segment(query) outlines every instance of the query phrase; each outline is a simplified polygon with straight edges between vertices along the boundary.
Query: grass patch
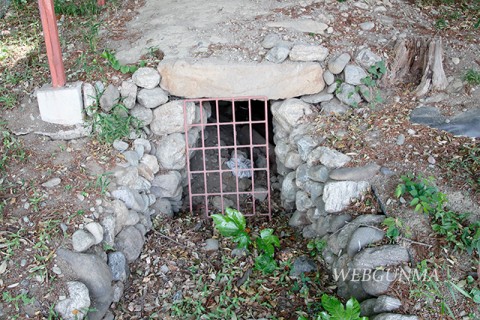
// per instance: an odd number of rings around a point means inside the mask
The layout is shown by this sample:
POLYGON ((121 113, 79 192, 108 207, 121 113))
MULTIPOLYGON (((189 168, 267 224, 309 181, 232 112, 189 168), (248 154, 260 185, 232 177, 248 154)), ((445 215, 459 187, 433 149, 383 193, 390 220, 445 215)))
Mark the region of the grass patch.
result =
POLYGON ((480 85, 480 71, 476 71, 472 69, 469 69, 466 73, 464 77, 464 79, 468 84, 472 86, 476 86, 480 85))

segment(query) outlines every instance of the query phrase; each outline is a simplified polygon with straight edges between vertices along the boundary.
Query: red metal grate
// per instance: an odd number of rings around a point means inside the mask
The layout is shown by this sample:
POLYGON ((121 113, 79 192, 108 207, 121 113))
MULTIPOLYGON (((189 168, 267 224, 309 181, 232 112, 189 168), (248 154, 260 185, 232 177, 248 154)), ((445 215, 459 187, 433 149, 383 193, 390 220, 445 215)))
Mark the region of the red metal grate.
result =
POLYGON ((270 178, 268 122, 268 101, 266 97, 241 97, 237 98, 193 99, 184 101, 184 116, 189 199, 191 212, 200 208, 207 217, 216 212, 212 203, 215 197, 220 200, 221 211, 224 211, 224 199, 230 199, 234 203, 237 209, 247 216, 267 216, 271 219, 270 190, 270 178), (200 123, 188 124, 187 105, 195 103, 196 113, 200 115, 200 123), (252 100, 263 105, 263 117, 259 117, 257 112, 252 118, 252 100), (200 154, 201 161, 193 162, 190 155, 195 152, 200 154), (264 138, 259 139, 255 128, 265 132, 264 138), (194 140, 190 135, 193 130, 199 133, 199 138, 194 140), (238 187, 250 183, 244 179, 251 179, 251 186, 247 189, 238 187), (253 155, 264 154, 263 163, 253 155), (208 122, 205 112, 211 108, 211 116, 208 122), (243 166, 249 159, 251 166, 243 166), (233 133, 233 137, 229 137, 225 132, 233 133), (264 184, 260 188, 256 179, 264 184), (243 111, 242 117, 238 116, 239 111, 243 111), (234 178, 233 190, 229 189, 232 184, 234 178), (247 157, 242 159, 244 153, 247 157), (240 177, 244 175, 250 178, 240 177), (245 105, 247 109, 245 115, 245 105))

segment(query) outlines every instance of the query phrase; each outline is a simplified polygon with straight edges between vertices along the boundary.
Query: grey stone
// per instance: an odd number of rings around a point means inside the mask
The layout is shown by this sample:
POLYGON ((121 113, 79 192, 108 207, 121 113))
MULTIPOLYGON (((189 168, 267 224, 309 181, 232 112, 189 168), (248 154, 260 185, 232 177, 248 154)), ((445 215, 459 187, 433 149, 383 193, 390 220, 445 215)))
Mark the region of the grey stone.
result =
POLYGON ((309 224, 308 218, 307 217, 306 212, 303 212, 296 210, 292 215, 289 220, 289 226, 292 227, 296 227, 303 226, 309 224))
POLYGON ((359 94, 354 86, 347 83, 342 83, 336 93, 336 97, 342 102, 350 106, 352 106, 356 107, 362 100, 361 96, 359 94))
POLYGON ((480 138, 480 109, 475 109, 469 110, 458 115, 451 119, 449 123, 442 124, 434 127, 439 129, 444 130, 451 133, 455 135, 471 137, 472 138, 480 138))
POLYGON ((319 45, 311 45, 299 44, 293 46, 290 52, 289 56, 290 60, 295 61, 324 61, 327 57, 330 51, 326 47, 319 45))
POLYGON ((99 102, 101 107, 103 111, 108 112, 112 110, 113 106, 119 102, 120 98, 120 93, 118 89, 118 88, 111 84, 104 90, 104 91, 100 98, 99 102))
POLYGON ((369 227, 360 227, 353 233, 351 238, 347 246, 347 253, 352 257, 358 252, 362 250, 362 249, 370 244, 382 241, 384 237, 385 233, 384 231, 369 227))
POLYGON ((323 76, 325 83, 329 86, 333 84, 335 80, 335 76, 328 70, 325 70, 323 76))
POLYGON ((374 53, 370 50, 370 49, 366 48, 359 51, 355 58, 355 61, 364 68, 367 69, 372 66, 376 64, 378 62, 382 61, 382 58, 374 53))
POLYGON ((225 197, 223 197, 223 201, 222 202, 222 197, 218 196, 215 196, 212 200, 212 204, 214 208, 220 211, 224 211, 227 207, 233 208, 235 205, 233 201, 225 197))
POLYGON ((129 213, 127 218, 125 222, 125 226, 136 225, 139 221, 139 213, 133 210, 129 210, 129 213))
POLYGON ((180 173, 177 171, 171 171, 164 174, 157 175, 152 182, 152 186, 160 188, 160 192, 156 195, 161 198, 169 198, 174 197, 179 187, 181 187, 182 178, 180 173))
POLYGON ((295 201, 297 210, 306 212, 309 209, 313 206, 313 204, 308 194, 304 191, 299 190, 296 194, 295 201))
POLYGON ((323 34, 326 29, 327 31, 328 25, 322 22, 317 21, 310 19, 296 19, 294 20, 289 20, 277 21, 267 22, 267 27, 281 27, 294 30, 305 33, 323 34))
POLYGON ((314 220, 312 224, 307 226, 303 229, 303 237, 306 238, 320 238, 324 236, 328 233, 329 227, 329 217, 321 216, 318 219, 314 220))
POLYGON ((374 89, 365 85, 359 85, 358 88, 360 95, 364 100, 370 103, 370 102, 374 101, 374 99, 381 93, 378 91, 374 91, 374 89))
POLYGON ((161 139, 158 144, 157 149, 156 155, 159 162, 160 167, 164 169, 171 170, 179 170, 185 168, 186 164, 186 160, 185 139, 184 135, 180 133, 175 133, 167 136, 161 139))
POLYGON ((209 251, 217 251, 219 248, 219 243, 218 239, 215 239, 211 238, 206 240, 204 250, 208 252, 209 251))
POLYGON ((353 199, 358 199, 364 194, 370 190, 370 184, 366 181, 342 181, 338 182, 329 182, 325 184, 323 195, 323 199, 325 203, 325 210, 330 213, 340 212, 350 205, 353 199))
MULTIPOLYGON (((332 99, 326 102, 321 103, 322 113, 328 115, 338 115, 343 114, 347 112, 349 108, 348 106, 344 104, 339 100, 337 98, 332 98, 332 99)), ((333 93, 332 96, 333 97, 333 93)))
POLYGON ((278 123, 286 132, 290 133, 293 128, 306 121, 305 117, 313 113, 312 106, 298 99, 292 98, 294 99, 289 99, 282 102, 277 102, 272 104, 271 109, 273 115, 275 119, 278 123))
POLYGON ((400 134, 397 138, 396 140, 396 144, 399 145, 403 145, 405 142, 405 136, 404 134, 400 134))
POLYGON ((113 147, 118 151, 122 152, 128 149, 129 145, 129 144, 121 140, 115 140, 113 143, 113 147))
POLYGON ((48 188, 52 188, 59 185, 61 183, 61 179, 57 177, 58 178, 53 178, 49 180, 42 184, 42 187, 48 188))
POLYGON ((333 75, 339 74, 342 72, 348 63, 350 61, 351 57, 348 53, 343 53, 338 56, 334 57, 331 58, 328 63, 328 69, 333 75))
POLYGON ((399 299, 385 295, 384 295, 377 297, 374 307, 373 312, 378 313, 391 312, 399 309, 402 305, 401 301, 399 299))
POLYGON ((129 109, 131 109, 135 106, 136 102, 137 93, 138 87, 134 84, 132 80, 126 80, 128 81, 123 81, 121 86, 120 89, 120 93, 122 98, 122 102, 125 107, 129 109))
POLYGON ((255 190, 254 198, 261 202, 265 201, 267 199, 268 195, 268 189, 264 187, 256 187, 255 190))
POLYGON ((327 87, 327 93, 335 93, 338 87, 339 82, 338 84, 338 82, 335 82, 333 83, 327 87))
POLYGON ((281 40, 279 35, 271 33, 266 36, 265 37, 262 42, 262 47, 266 49, 270 49, 272 48, 281 40))
POLYGON ((129 150, 127 151, 125 151, 122 153, 125 158, 131 167, 132 166, 137 166, 139 163, 139 155, 135 151, 129 150))
POLYGON ((97 92, 92 84, 88 83, 83 83, 82 91, 83 93, 83 100, 84 108, 88 116, 91 116, 97 106, 97 92))
POLYGON ((159 214, 168 218, 172 218, 174 213, 173 214, 172 206, 169 200, 168 200, 164 198, 159 198, 155 203, 152 208, 153 209, 155 210, 156 214, 159 214))
POLYGON ((83 319, 86 315, 91 303, 89 294, 87 286, 81 282, 75 281, 67 281, 66 284, 68 292, 68 298, 60 301, 55 305, 55 311, 65 320, 72 320, 83 319))
POLYGON ((370 8, 368 4, 363 2, 354 2, 353 5, 354 6, 360 9, 367 10, 371 9, 370 8))
POLYGON ((153 112, 151 109, 144 107, 140 105, 136 105, 130 110, 130 114, 137 119, 141 121, 141 126, 146 126, 150 125, 153 120, 153 112))
POLYGON ((294 202, 295 200, 297 190, 298 192, 298 187, 296 186, 295 179, 296 173, 294 172, 290 172, 284 179, 282 183, 281 195, 282 199, 288 202, 294 202))
MULTIPOLYGON (((119 282, 115 282, 113 286, 113 302, 114 302, 118 303, 121 299, 123 295, 124 290, 124 286, 123 282, 117 281, 119 282)), ((110 319, 114 320, 115 319, 112 313, 112 318, 110 319)), ((101 320, 107 320, 105 318, 101 320)))
POLYGON ((363 31, 368 31, 373 29, 375 26, 374 22, 368 21, 366 22, 360 23, 359 25, 360 29, 365 30, 363 31))
POLYGON ((168 93, 162 89, 160 88, 154 88, 152 89, 143 89, 139 90, 137 97, 137 100, 140 105, 146 108, 152 109, 164 104, 168 101, 168 93))
POLYGON ((344 72, 345 82, 352 85, 359 85, 363 84, 361 80, 367 77, 367 74, 363 68, 350 64, 349 64, 345 67, 344 72))
POLYGON ((129 273, 128 268, 128 264, 124 254, 122 252, 118 251, 114 252, 108 253, 108 265, 111 271, 112 275, 112 280, 115 281, 121 281, 125 282, 128 277, 129 273))
POLYGON ((326 147, 320 146, 311 151, 307 158, 307 162, 311 167, 320 163, 324 165, 329 168, 336 168, 341 167, 348 163, 351 159, 350 157, 342 153, 332 149, 326 147))
POLYGON ((370 316, 374 315, 375 314, 374 309, 377 298, 373 298, 362 301, 360 304, 361 311, 360 314, 361 317, 370 316))
POLYGON ((148 207, 148 205, 143 199, 137 191, 125 186, 122 186, 112 192, 112 196, 116 199, 122 200, 128 208, 132 209, 139 212, 145 212, 148 207))
POLYGON ((308 178, 309 178, 314 181, 319 182, 323 182, 323 183, 327 181, 329 177, 329 171, 327 167, 322 165, 315 165, 317 166, 310 167, 308 170, 308 178))
POLYGON ((139 257, 143 247, 144 242, 144 238, 142 233, 138 229, 133 226, 128 226, 119 233, 115 239, 115 245, 116 249, 122 252, 129 263, 133 262, 139 257))
MULTIPOLYGON (((353 280, 349 281, 348 281, 347 285, 349 294, 348 294, 348 298, 352 297, 353 297, 358 301, 360 302, 371 297, 370 295, 363 290, 362 283, 361 281, 353 280)), ((347 297, 341 297, 345 299, 347 298, 347 297)))
POLYGON ((134 147, 136 147, 138 145, 143 145, 146 153, 150 153, 152 149, 151 143, 147 140, 142 138, 137 138, 139 139, 135 139, 133 143, 134 147))
POLYGON ((123 228, 125 226, 128 219, 129 213, 128 209, 124 202, 123 202, 119 200, 115 200, 111 202, 111 208, 113 212, 115 219, 114 218, 115 224, 115 235, 119 233, 123 228))
MULTIPOLYGON (((162 136, 168 134, 184 132, 185 130, 184 100, 176 100, 165 104, 155 109, 153 113, 153 120, 150 126, 150 128, 154 134, 162 136)), ((187 124, 192 124, 195 119, 195 113, 196 107, 193 102, 187 102, 185 107, 187 112, 186 117, 187 124)))
POLYGON ((445 122, 445 118, 437 107, 433 107, 427 106, 429 107, 418 107, 410 112, 410 121, 414 123, 421 124, 429 126, 437 126, 445 122))
POLYGON ((298 278, 302 275, 300 274, 306 273, 313 272, 317 270, 317 266, 314 261, 309 258, 306 256, 301 256, 297 258, 296 258, 293 264, 292 269, 290 272, 290 277, 294 278, 298 278))
POLYGON ((297 186, 298 187, 302 189, 303 189, 305 184, 309 179, 308 174, 308 170, 309 168, 307 164, 302 164, 296 169, 295 182, 297 186))
POLYGON ((104 236, 103 240, 105 244, 113 247, 114 246, 115 228, 115 218, 111 215, 107 215, 102 219, 101 223, 103 227, 104 232, 104 236))
POLYGON ((231 256, 234 257, 244 257, 248 255, 248 250, 244 248, 236 248, 231 251, 231 256))
POLYGON ((90 233, 84 230, 80 229, 80 230, 75 231, 72 236, 72 241, 73 249, 77 252, 83 252, 85 251, 94 245, 95 245, 96 241, 95 237, 90 233))
POLYGON ((339 229, 343 228, 346 224, 352 220, 352 218, 350 214, 346 214, 334 215, 330 216, 328 226, 328 232, 331 233, 337 232, 339 229))
POLYGON ((356 218, 343 227, 341 230, 335 233, 330 236, 327 242, 328 247, 334 254, 339 255, 347 246, 349 240, 354 231, 361 226, 376 226, 383 222, 385 218, 383 215, 377 215, 365 214, 367 215, 362 215, 356 218))
POLYGON ((111 283, 112 279, 112 275, 110 270, 106 263, 99 256, 92 254, 87 254, 75 253, 65 249, 61 248, 57 250, 56 261, 65 275, 70 279, 84 283, 87 287, 90 295, 91 304, 90 305, 91 310, 88 314, 88 319, 93 320, 100 320, 108 310, 113 298, 113 293, 111 283))
POLYGON ((116 179, 116 182, 118 185, 127 186, 131 188, 135 183, 139 176, 138 173, 138 168, 134 166, 135 167, 129 167, 115 171, 114 175, 116 179))
POLYGON ((334 180, 351 180, 355 181, 362 180, 367 180, 371 178, 377 174, 380 170, 380 166, 374 163, 366 165, 362 167, 346 168, 341 168, 335 169, 330 172, 330 178, 334 180))
POLYGON ((307 103, 315 104, 318 103, 326 102, 332 100, 334 97, 334 95, 330 93, 327 93, 325 89, 324 91, 321 92, 316 94, 304 96, 301 97, 301 100, 307 103))
MULTIPOLYGON (((363 282, 362 285, 364 289, 368 293, 373 296, 379 296, 383 294, 387 293, 390 286, 396 279, 396 273, 392 272, 380 270, 374 270, 370 277, 366 277, 363 282)), ((383 311, 376 311, 377 314, 383 311)))
POLYGON ((288 152, 285 158, 284 164, 287 168, 295 170, 303 163, 301 157, 299 153, 291 151, 292 152, 288 152))
POLYGON ((133 82, 139 87, 148 89, 152 89, 159 85, 161 78, 161 77, 158 71, 153 68, 146 67, 142 67, 133 73, 132 78, 133 82))
POLYGON ((420 319, 416 316, 405 315, 397 314, 386 313, 382 313, 372 317, 371 320, 417 320, 420 319))
POLYGON ((322 183, 311 181, 307 181, 304 185, 304 191, 308 193, 309 194, 311 199, 314 200, 318 198, 323 194, 324 188, 324 184, 322 183))
POLYGON ((94 236, 95 240, 95 244, 99 244, 103 239, 104 231, 101 225, 97 222, 91 222, 87 224, 86 223, 85 228, 90 234, 94 236))
POLYGON ((158 160, 155 156, 148 154, 144 154, 144 155, 141 160, 141 164, 145 164, 151 171, 154 175, 155 174, 159 171, 159 167, 158 160))
POLYGON ((400 264, 410 262, 410 257, 407 249, 398 245, 385 245, 380 247, 374 248, 366 248, 356 255, 352 260, 353 264, 353 268, 360 270, 366 270, 373 269, 379 267, 395 266, 400 264))
POLYGON ((265 58, 267 60, 274 63, 281 63, 287 59, 289 55, 290 51, 290 50, 287 46, 281 45, 276 45, 276 46, 269 50, 266 55, 265 58))

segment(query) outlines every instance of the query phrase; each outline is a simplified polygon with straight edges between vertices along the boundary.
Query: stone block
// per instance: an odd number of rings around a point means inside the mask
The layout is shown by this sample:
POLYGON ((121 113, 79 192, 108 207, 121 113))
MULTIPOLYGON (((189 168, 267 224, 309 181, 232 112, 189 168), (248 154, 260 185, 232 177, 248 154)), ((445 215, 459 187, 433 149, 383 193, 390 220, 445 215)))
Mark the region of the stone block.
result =
POLYGON ((45 85, 37 91, 37 97, 41 118, 42 120, 46 122, 64 125, 73 125, 83 123, 84 119, 83 111, 82 82, 77 82, 75 83, 67 84, 63 87, 55 88, 48 84, 45 85))

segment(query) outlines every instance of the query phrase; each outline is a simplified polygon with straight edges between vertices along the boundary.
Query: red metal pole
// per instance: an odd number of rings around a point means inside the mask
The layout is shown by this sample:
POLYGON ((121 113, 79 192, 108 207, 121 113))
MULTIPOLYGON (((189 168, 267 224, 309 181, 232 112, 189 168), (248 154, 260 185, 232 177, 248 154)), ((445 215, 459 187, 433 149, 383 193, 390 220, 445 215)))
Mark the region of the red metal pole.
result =
POLYGON ((104 6, 105 4, 105 0, 97 0, 98 7, 99 6, 104 6))
POLYGON ((39 8, 45 40, 47 55, 51 74, 53 87, 61 87, 65 85, 66 79, 59 39, 58 31, 54 9, 53 0, 38 0, 39 8))

